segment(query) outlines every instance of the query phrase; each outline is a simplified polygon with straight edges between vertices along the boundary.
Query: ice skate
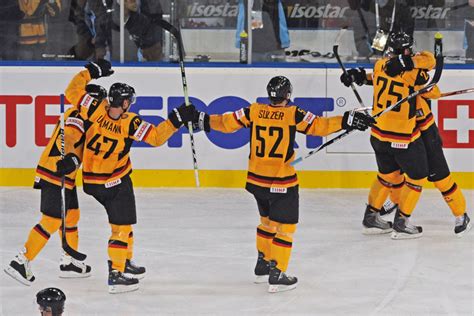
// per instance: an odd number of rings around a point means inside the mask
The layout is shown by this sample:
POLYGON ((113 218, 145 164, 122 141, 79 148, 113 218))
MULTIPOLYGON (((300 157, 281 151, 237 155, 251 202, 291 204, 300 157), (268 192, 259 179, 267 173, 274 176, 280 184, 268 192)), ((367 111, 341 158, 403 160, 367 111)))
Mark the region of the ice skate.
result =
POLYGON ((422 236, 422 226, 416 226, 409 224, 409 217, 406 217, 401 214, 399 209, 397 209, 394 220, 393 231, 391 237, 393 239, 411 239, 418 238, 422 236))
POLYGON ((10 263, 4 270, 6 273, 16 280, 25 285, 30 286, 35 279, 35 277, 32 272, 30 267, 30 263, 28 259, 24 256, 24 252, 22 251, 17 255, 16 255, 10 263))
POLYGON ((143 279, 146 273, 146 271, 145 267, 139 266, 135 264, 132 260, 127 259, 124 273, 127 277, 135 278, 141 280, 139 279, 143 279))
POLYGON ((471 229, 472 225, 472 224, 469 217, 466 212, 464 215, 456 217, 455 222, 455 226, 454 231, 457 237, 461 237, 471 229))
POLYGON ((364 215, 363 224, 364 228, 363 230, 363 234, 370 235, 379 234, 383 234, 392 232, 392 222, 383 220, 380 216, 379 212, 375 209, 368 205, 367 204, 366 210, 364 215))
POLYGON ((269 262, 264 259, 264 255, 262 252, 258 252, 258 257, 256 265, 254 270, 255 276, 255 278, 254 283, 259 284, 264 283, 268 283, 269 273, 270 269, 269 262))
POLYGON ((139 286, 139 282, 138 279, 129 277, 125 275, 125 274, 121 272, 116 270, 111 270, 109 274, 108 280, 109 292, 111 294, 123 293, 138 290, 139 286))
POLYGON ((64 252, 60 260, 60 271, 59 278, 85 278, 91 276, 91 266, 87 265, 83 262, 75 259, 65 253, 64 252))
POLYGON ((289 276, 287 275, 276 267, 276 261, 270 261, 269 266, 270 266, 269 279, 268 278, 269 285, 268 292, 271 293, 281 292, 291 290, 296 288, 297 284, 297 278, 293 276, 289 276))

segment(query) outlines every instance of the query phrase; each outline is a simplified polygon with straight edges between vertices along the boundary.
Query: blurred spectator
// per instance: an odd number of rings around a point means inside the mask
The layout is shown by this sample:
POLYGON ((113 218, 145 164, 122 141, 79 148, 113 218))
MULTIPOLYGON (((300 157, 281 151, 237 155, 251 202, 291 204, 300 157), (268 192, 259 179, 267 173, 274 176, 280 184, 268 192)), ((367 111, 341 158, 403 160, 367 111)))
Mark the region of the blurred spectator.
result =
POLYGON ((368 0, 348 0, 350 9, 354 11, 349 13, 350 24, 352 27, 354 40, 357 52, 359 57, 367 57, 372 56, 373 52, 371 47, 372 39, 375 35, 376 28, 375 21, 375 16, 373 12, 376 9, 371 10, 370 6, 372 1, 368 0))
MULTIPOLYGON (((370 57, 374 52, 371 47, 372 40, 376 32, 375 17, 375 0, 348 0, 349 5, 352 10, 357 11, 358 18, 352 16, 352 24, 355 44, 359 57, 370 57)), ((396 3, 395 19, 393 23, 393 32, 403 31, 413 37, 414 29, 414 19, 411 12, 411 8, 415 5, 414 0, 378 0, 379 8, 380 29, 387 34, 389 33, 392 25, 392 15, 394 3, 396 3)))
MULTIPOLYGON (((157 21, 162 20, 163 16, 163 12, 161 4, 159 0, 124 0, 125 6, 124 10, 125 20, 125 28, 138 49, 139 60, 152 61, 157 61, 162 60, 162 37, 163 32, 162 28, 158 25, 157 21)), ((116 26, 115 29, 119 29, 120 17, 120 8, 118 3, 114 3, 114 10, 113 21, 116 26)))
POLYGON ((20 21, 18 55, 21 60, 39 60, 46 51, 47 33, 46 33, 48 17, 53 17, 59 14, 61 8, 61 4, 60 0, 19 0, 19 5, 21 10, 24 14, 24 18, 20 21))
POLYGON ((17 53, 18 31, 19 21, 24 17, 24 13, 20 10, 18 0, 2 0, 0 7, 0 44, 0 60, 12 60, 17 59, 17 53))
POLYGON ((111 31, 112 26, 111 21, 111 12, 112 0, 72 0, 70 20, 76 25, 76 31, 78 39, 76 44, 70 49, 69 53, 79 60, 86 60, 91 59, 96 60, 104 58, 110 49, 111 43, 111 31))
MULTIPOLYGON (((284 7, 281 0, 249 0, 254 16, 261 16, 261 23, 254 23, 255 29, 252 29, 252 62, 259 62, 273 61, 277 58, 285 58, 285 53, 284 49, 290 47, 290 42, 285 13, 287 11, 284 7)), ((236 34, 236 47, 240 48, 240 33, 245 29, 246 13, 243 0, 239 0, 239 9, 236 34)))

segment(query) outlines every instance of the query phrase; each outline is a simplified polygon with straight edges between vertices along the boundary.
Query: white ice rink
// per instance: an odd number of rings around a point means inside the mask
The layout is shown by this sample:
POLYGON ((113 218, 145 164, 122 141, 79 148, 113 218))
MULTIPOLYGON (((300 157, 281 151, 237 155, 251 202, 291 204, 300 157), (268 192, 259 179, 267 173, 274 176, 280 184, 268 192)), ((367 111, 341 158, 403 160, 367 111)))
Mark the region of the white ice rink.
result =
MULTIPOLYGON (((222 315, 474 315, 474 230, 459 240, 453 233, 454 219, 438 191, 425 189, 412 221, 424 227, 424 236, 417 240, 392 241, 389 236, 365 236, 361 234, 361 222, 368 190, 300 190, 300 222, 295 237, 289 272, 299 277, 299 288, 289 292, 269 294, 265 284, 253 284, 253 268, 256 260, 255 229, 259 218, 253 197, 243 189, 136 189, 138 224, 134 227, 136 263, 147 266, 147 275, 136 292, 112 295, 107 293, 107 244, 109 229, 105 212, 98 203, 79 189, 82 215, 79 227, 81 250, 88 254, 87 263, 92 265, 93 276, 86 279, 58 279, 60 251, 59 238, 55 234, 31 266, 37 279, 31 287, 23 286, 2 272, 0 279, 0 315, 38 315, 34 294, 47 286, 60 287, 67 295, 65 315, 222 315)), ((2 270, 25 242, 29 230, 39 219, 39 191, 28 188, 0 188, 0 237, 2 270)), ((474 191, 464 190, 472 218, 474 191)))

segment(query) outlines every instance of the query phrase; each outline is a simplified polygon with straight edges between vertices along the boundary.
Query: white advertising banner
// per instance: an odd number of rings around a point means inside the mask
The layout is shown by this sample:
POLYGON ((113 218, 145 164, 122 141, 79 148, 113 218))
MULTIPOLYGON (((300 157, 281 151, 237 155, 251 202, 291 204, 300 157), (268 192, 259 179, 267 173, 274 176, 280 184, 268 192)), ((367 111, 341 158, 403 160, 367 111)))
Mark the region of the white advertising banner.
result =
MULTIPOLYGON (((270 78, 276 75, 285 75, 291 80, 294 90, 292 99, 294 103, 318 115, 340 115, 345 111, 359 106, 351 90, 340 83, 339 78, 341 71, 337 69, 315 68, 200 68, 188 67, 187 72, 190 98, 197 108, 213 114, 236 110, 258 100, 266 99, 266 85, 270 78)), ((68 83, 82 67, 0 67, 0 168, 34 168, 59 116, 59 94, 63 93, 68 83)), ((156 124, 165 119, 169 110, 183 103, 184 99, 179 69, 175 67, 116 67, 113 77, 99 79, 94 82, 108 88, 113 82, 125 82, 136 88, 138 98, 132 109, 148 121, 156 124)), ((443 137, 450 166, 453 171, 472 172, 474 157, 474 95, 465 94, 433 102, 433 111, 443 137)), ((354 133, 297 166, 301 170, 316 170, 371 171, 376 170, 375 158, 369 143, 369 133, 354 132, 354 133)), ((217 132, 196 134, 196 145, 200 169, 217 170, 244 170, 247 166, 249 130, 241 130, 234 134, 224 134, 217 132)), ((164 145, 156 149, 135 144, 131 153, 134 169, 193 169, 188 135, 183 128, 164 145)), ((474 87, 474 78, 471 70, 454 70, 444 70, 440 86, 442 92, 474 87)), ((329 138, 311 137, 297 135, 297 155, 301 155, 317 147, 329 138)), ((372 105, 372 90, 370 86, 357 87, 367 107, 372 105)))

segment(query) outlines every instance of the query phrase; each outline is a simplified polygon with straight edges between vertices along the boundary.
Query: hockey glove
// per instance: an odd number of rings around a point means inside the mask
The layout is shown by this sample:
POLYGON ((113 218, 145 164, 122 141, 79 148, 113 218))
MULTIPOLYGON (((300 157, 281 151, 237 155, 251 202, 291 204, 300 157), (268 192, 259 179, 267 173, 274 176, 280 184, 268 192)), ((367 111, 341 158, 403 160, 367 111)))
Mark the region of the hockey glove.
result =
POLYGON ((414 64, 412 59, 411 56, 407 55, 399 55, 394 57, 393 57, 386 62, 384 70, 386 74, 392 77, 394 77, 401 74, 402 72, 407 71, 414 69, 414 64))
POLYGON ((175 108, 169 113, 168 118, 171 122, 175 128, 180 128, 183 124, 187 126, 188 122, 193 121, 193 120, 196 110, 193 104, 187 105, 183 103, 182 105, 177 108, 175 108))
POLYGON ((367 115, 361 112, 357 112, 356 110, 352 110, 350 111, 346 111, 343 116, 342 123, 342 128, 346 130, 352 130, 356 129, 361 131, 365 131, 369 126, 371 126, 376 123, 375 119, 369 115, 367 115))
POLYGON ((76 155, 72 153, 69 153, 65 155, 64 159, 57 161, 56 165, 57 169, 56 174, 60 176, 64 176, 74 171, 78 168, 80 164, 80 160, 79 159, 76 155))
POLYGON ((348 70, 347 73, 343 73, 340 77, 340 81, 347 87, 349 87, 354 81, 357 85, 361 86, 367 82, 366 73, 364 69, 360 67, 358 68, 353 68, 348 70))
POLYGON ((206 132, 210 132, 211 128, 210 127, 210 119, 209 115, 204 112, 198 111, 196 111, 193 120, 193 130, 195 131, 199 131, 203 130, 206 132))
POLYGON ((86 65, 85 66, 89 71, 91 78, 96 79, 103 77, 106 77, 111 75, 115 72, 111 69, 113 67, 112 66, 110 62, 104 59, 100 59, 96 62, 90 62, 86 65))
POLYGON ((88 84, 85 89, 88 94, 96 99, 100 100, 101 101, 105 98, 107 97, 107 90, 103 87, 99 85, 92 84, 88 84))

